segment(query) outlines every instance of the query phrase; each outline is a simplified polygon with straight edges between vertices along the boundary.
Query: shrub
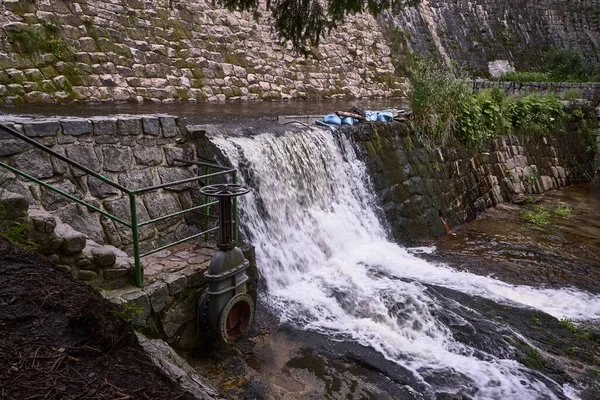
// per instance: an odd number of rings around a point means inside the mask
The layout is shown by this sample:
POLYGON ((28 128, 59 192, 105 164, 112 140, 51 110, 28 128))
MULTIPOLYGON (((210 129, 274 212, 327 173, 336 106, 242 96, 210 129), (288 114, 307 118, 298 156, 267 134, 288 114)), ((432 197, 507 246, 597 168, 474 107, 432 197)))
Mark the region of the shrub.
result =
POLYGON ((462 81, 450 74, 428 69, 421 62, 412 73, 412 89, 409 96, 415 128, 421 140, 445 143, 452 137, 455 130, 458 117, 463 112, 464 104, 471 97, 471 89, 462 81))
POLYGON ((517 133, 522 133, 545 134, 557 131, 564 127, 566 116, 562 103, 553 95, 541 96, 534 94, 529 95, 514 97, 508 99, 508 114, 511 125, 517 133))

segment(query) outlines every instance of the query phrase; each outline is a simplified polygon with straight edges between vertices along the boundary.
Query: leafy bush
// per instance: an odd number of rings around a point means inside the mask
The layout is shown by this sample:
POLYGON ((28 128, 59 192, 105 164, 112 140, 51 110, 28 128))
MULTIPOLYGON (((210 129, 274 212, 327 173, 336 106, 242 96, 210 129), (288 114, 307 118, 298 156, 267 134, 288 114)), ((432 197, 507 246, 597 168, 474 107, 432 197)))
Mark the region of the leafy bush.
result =
POLYGON ((562 103, 554 95, 541 96, 534 94, 508 98, 508 115, 512 126, 517 132, 522 133, 546 134, 559 130, 564 127, 566 116, 562 103))

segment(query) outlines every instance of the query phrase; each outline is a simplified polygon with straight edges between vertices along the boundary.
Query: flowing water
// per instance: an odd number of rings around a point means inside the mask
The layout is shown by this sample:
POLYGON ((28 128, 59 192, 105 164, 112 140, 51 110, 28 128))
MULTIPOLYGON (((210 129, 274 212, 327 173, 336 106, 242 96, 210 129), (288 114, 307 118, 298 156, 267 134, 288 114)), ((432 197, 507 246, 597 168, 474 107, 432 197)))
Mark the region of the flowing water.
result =
MULTIPOLYGON (((356 156, 351 142, 341 133, 335 135, 316 129, 278 134, 265 133, 248 137, 232 137, 216 136, 211 138, 240 172, 243 182, 254 190, 239 200, 243 234, 255 245, 262 276, 268 289, 264 299, 282 321, 304 329, 326 334, 335 340, 351 341, 373 348, 389 360, 409 370, 420 384, 416 390, 429 398, 438 393, 458 393, 481 399, 536 399, 577 398, 577 393, 567 385, 562 386, 510 359, 506 343, 488 343, 483 350, 455 338, 450 325, 469 326, 467 306, 443 300, 432 293, 431 287, 444 287, 473 296, 485 297, 510 307, 531 307, 561 318, 580 320, 600 320, 600 297, 573 289, 548 289, 511 285, 495 279, 456 270, 418 258, 414 251, 390 242, 380 218, 365 166, 356 156)), ((496 331, 505 329, 490 322, 496 331)))

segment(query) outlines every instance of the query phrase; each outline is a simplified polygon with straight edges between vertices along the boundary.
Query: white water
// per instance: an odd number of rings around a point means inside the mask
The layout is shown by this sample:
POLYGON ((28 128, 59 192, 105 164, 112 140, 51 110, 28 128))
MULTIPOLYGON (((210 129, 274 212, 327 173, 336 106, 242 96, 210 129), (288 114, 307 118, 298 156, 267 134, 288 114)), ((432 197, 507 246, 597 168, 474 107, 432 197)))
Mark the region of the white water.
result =
MULTIPOLYGON (((432 264, 418 258, 402 247, 389 242, 378 218, 364 165, 357 159, 351 146, 344 138, 333 138, 331 133, 315 130, 277 136, 269 134, 232 138, 216 137, 212 139, 239 169, 253 191, 239 200, 241 219, 248 237, 256 247, 258 263, 268 287, 267 300, 283 320, 301 327, 370 346, 391 360, 409 369, 421 379, 441 374, 450 382, 447 387, 438 385, 430 391, 442 390, 454 393, 461 391, 477 399, 522 399, 557 398, 546 384, 527 375, 524 367, 516 362, 484 354, 474 358, 475 350, 453 339, 451 331, 432 314, 435 299, 429 296, 423 283, 430 283, 511 304, 517 303, 542 310, 559 318, 600 319, 600 298, 575 290, 549 290, 510 285, 494 279, 454 270, 446 266, 432 264)), ((575 396, 568 387, 562 395, 571 398, 575 396)), ((452 318, 463 324, 469 323, 456 314, 452 318)))

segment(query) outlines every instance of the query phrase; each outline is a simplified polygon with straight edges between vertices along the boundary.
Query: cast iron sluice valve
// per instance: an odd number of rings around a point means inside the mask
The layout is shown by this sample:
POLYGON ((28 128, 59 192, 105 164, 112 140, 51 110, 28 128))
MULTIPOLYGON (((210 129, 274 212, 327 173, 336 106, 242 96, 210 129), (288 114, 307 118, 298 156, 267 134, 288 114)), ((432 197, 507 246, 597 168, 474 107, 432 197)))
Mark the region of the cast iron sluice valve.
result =
POLYGON ((197 329, 200 340, 205 341, 214 339, 215 335, 226 343, 232 343, 237 339, 246 335, 253 321, 255 306, 253 300, 247 293, 246 283, 248 279, 246 272, 250 262, 244 257, 242 252, 235 244, 233 233, 232 198, 248 193, 249 189, 237 184, 218 184, 201 187, 201 194, 219 199, 219 237, 218 250, 211 260, 205 275, 208 282, 208 288, 199 299, 197 309, 197 329))

